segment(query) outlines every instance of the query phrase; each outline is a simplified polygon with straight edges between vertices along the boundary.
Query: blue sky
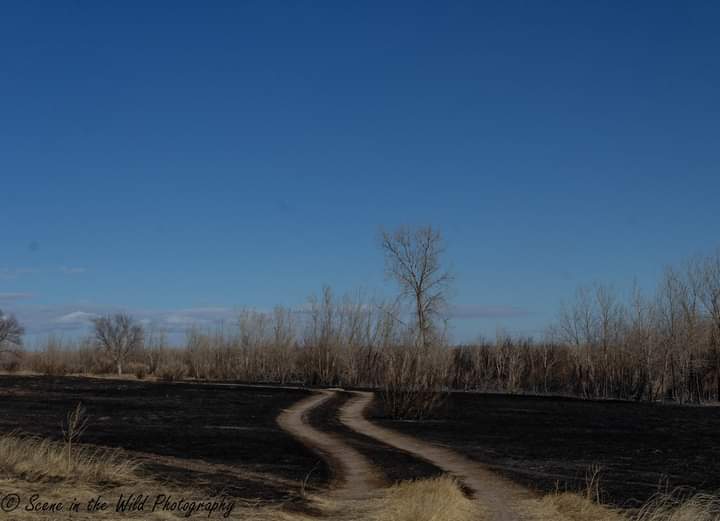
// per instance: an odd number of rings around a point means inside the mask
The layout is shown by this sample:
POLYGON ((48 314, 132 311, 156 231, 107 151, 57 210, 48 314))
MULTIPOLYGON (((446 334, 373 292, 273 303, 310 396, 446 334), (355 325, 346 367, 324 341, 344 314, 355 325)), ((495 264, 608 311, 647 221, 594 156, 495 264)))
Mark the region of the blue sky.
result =
POLYGON ((452 298, 459 311, 451 324, 457 340, 493 334, 498 326, 520 334, 538 334, 579 284, 603 281, 625 289, 635 277, 650 289, 664 266, 717 247, 720 183, 720 6, 715 2, 286 2, 15 2, 0 5, 0 217, 3 227, 0 249, 0 307, 17 313, 35 335, 54 329, 75 332, 88 314, 120 309, 168 323, 232 317, 238 307, 299 306, 325 283, 340 293, 362 287, 371 293, 392 294, 378 246, 379 226, 433 224, 446 236, 448 263, 457 275, 452 298))

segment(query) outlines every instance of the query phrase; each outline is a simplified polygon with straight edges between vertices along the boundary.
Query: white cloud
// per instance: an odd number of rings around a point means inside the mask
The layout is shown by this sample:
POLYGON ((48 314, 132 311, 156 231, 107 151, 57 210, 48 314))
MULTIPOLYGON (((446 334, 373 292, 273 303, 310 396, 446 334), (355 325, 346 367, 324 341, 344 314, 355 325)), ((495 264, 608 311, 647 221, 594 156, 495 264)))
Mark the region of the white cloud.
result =
POLYGON ((121 312, 127 313, 149 330, 181 335, 194 326, 211 330, 222 324, 229 325, 236 322, 239 314, 238 309, 226 307, 204 307, 150 310, 146 309, 134 309, 104 306, 86 302, 81 304, 77 302, 73 304, 42 306, 28 304, 22 305, 18 304, 13 306, 13 312, 30 335, 39 335, 58 332, 74 335, 86 334, 92 324, 92 319, 121 312))
POLYGON ((84 324, 89 322, 93 319, 98 317, 98 315, 93 313, 89 313, 81 311, 75 311, 70 313, 66 314, 55 319, 53 322, 61 324, 84 324))
POLYGON ((204 320, 181 315, 172 314, 162 318, 161 321, 168 325, 172 326, 183 325, 191 325, 200 321, 204 321, 204 320))

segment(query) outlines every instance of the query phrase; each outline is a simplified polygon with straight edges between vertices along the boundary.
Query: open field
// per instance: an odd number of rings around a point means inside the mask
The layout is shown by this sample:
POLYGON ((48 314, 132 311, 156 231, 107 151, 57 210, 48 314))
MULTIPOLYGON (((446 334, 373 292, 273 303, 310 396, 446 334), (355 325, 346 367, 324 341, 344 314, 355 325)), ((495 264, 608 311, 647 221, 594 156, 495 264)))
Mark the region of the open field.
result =
POLYGON ((548 493, 556 488, 575 490, 584 488, 588 469, 594 465, 601 466, 600 477, 604 500, 625 507, 637 507, 661 488, 688 487, 707 492, 720 490, 720 445, 716 442, 720 428, 720 407, 681 406, 613 401, 591 401, 554 397, 539 397, 467 393, 451 393, 438 419, 420 422, 396 421, 385 418, 378 399, 369 414, 371 419, 386 427, 452 448, 529 487, 548 493))
POLYGON ((142 382, 106 379, 1 376, 0 381, 0 398, 2 405, 0 431, 7 433, 16 430, 57 440, 62 436, 60 425, 66 413, 80 401, 86 407, 89 418, 88 425, 81 442, 125 449, 145 460, 144 468, 157 472, 179 484, 202 489, 209 493, 223 491, 237 497, 278 502, 296 494, 298 485, 310 469, 314 469, 308 483, 312 487, 325 484, 329 472, 321 459, 309 452, 277 426, 275 419, 280 410, 309 395, 303 390, 223 386, 142 382), (266 480, 265 476, 276 478, 275 482, 266 480))
MULTIPOLYGON (((4 376, 0 378, 3 415, 0 419, 0 433, 21 432, 60 442, 63 417, 80 401, 86 407, 89 421, 81 441, 90 465, 99 465, 92 450, 123 449, 115 461, 132 460, 127 476, 116 480, 115 491, 127 491, 141 482, 206 497, 230 497, 243 503, 236 514, 261 519, 302 519, 322 517, 334 519, 421 520, 437 510, 440 520, 624 520, 619 514, 598 508, 575 495, 543 496, 544 492, 585 489, 587 468, 601 464, 602 499, 633 512, 658 489, 658 484, 691 486, 700 491, 712 492, 719 486, 718 451, 712 439, 720 424, 720 409, 512 396, 457 393, 450 396, 439 419, 420 421, 389 421, 381 412, 382 402, 368 393, 216 384, 138 382, 133 380, 4 376), (455 498, 444 504, 438 495, 455 498)), ((42 473, 43 458, 62 467, 63 449, 32 442, 24 449, 20 440, 4 438, 6 453, 41 450, 32 469, 21 470, 23 457, 15 457, 11 470, 27 483, 8 482, 27 494, 53 477, 42 473)), ((87 475, 112 475, 113 462, 88 469, 87 475)), ((44 484, 45 492, 61 497, 67 487, 44 484)), ((109 485, 90 479, 86 496, 109 485)))

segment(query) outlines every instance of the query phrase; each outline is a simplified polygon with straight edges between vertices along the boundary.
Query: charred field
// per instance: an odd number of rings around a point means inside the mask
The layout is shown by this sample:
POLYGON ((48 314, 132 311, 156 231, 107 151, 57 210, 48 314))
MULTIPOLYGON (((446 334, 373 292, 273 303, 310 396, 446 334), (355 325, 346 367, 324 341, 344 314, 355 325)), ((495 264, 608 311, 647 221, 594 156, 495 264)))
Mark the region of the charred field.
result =
POLYGON ((570 398, 455 392, 449 395, 435 418, 421 421, 400 421, 390 419, 384 414, 381 399, 377 399, 368 414, 369 418, 386 427, 452 448, 483 464, 508 478, 540 492, 584 490, 591 469, 598 468, 602 500, 623 508, 635 508, 659 491, 667 492, 680 487, 689 491, 715 493, 720 487, 720 445, 716 442, 720 428, 720 407, 671 405, 667 404, 584 400, 570 398))
MULTIPOLYGON (((86 444, 122 448, 141 460, 144 470, 173 483, 214 494, 224 494, 253 501, 280 504, 299 502, 301 482, 314 491, 328 488, 338 477, 323 457, 311 451, 277 426, 277 414, 311 394, 311 390, 243 385, 176 383, 72 377, 14 376, 0 376, 0 433, 18 431, 57 440, 62 438, 60 425, 66 413, 80 401, 87 410, 89 422, 81 441, 86 444)), ((540 492, 583 490, 589 468, 598 467, 603 500, 624 508, 635 508, 658 491, 683 486, 696 491, 713 492, 720 489, 720 448, 715 441, 720 430, 720 408, 524 396, 457 392, 449 395, 437 417, 421 421, 397 421, 385 417, 380 393, 366 415, 380 425, 453 449, 518 483, 540 492)), ((350 394, 341 392, 312 412, 307 420, 316 428, 341 438, 380 469, 384 483, 435 477, 442 472, 431 464, 346 428, 339 420, 338 413, 350 394)))
POLYGON ((328 480, 329 470, 323 461, 278 427, 274 419, 280 411, 307 396, 309 392, 300 389, 182 383, 170 383, 70 377, 19 376, 0 376, 0 398, 1 402, 0 433, 17 431, 56 440, 62 437, 61 424, 67 412, 79 402, 87 409, 88 426, 82 437, 82 443, 125 449, 133 457, 140 457, 147 471, 161 476, 169 482, 202 490, 209 494, 226 494, 250 500, 281 502, 297 495, 297 486, 311 469, 315 469, 307 482, 310 487, 323 486, 328 480), (243 478, 243 472, 276 477, 275 482, 243 478))

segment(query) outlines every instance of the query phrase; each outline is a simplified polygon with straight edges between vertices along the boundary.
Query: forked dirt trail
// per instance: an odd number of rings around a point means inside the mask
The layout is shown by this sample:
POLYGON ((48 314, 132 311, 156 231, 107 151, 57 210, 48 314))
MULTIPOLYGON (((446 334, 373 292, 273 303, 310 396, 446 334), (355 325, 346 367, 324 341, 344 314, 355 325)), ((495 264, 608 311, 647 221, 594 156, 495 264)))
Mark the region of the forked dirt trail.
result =
POLYGON ((340 420, 351 429, 420 458, 426 460, 457 478, 473 492, 474 498, 482 507, 489 519, 496 521, 521 521, 527 519, 527 514, 523 515, 520 505, 533 497, 526 489, 507 481, 480 465, 453 451, 373 424, 365 418, 364 412, 373 400, 373 392, 354 392, 354 397, 340 411, 340 420))
POLYGON ((322 432, 312 427, 306 420, 308 413, 332 397, 335 392, 323 390, 314 395, 302 400, 280 414, 277 421, 281 427, 301 441, 304 445, 317 452, 324 458, 330 461, 336 476, 336 486, 331 493, 333 496, 351 499, 362 499, 368 497, 372 491, 380 487, 382 482, 373 467, 367 459, 336 436, 322 432))
MULTIPOLYGON (((535 498, 529 491, 502 478, 475 462, 451 450, 373 424, 365 418, 364 412, 373 400, 373 392, 353 392, 354 397, 339 410, 340 420, 344 425, 357 432, 431 463, 456 478, 471 491, 475 500, 483 512, 483 521, 527 521, 532 518, 527 508, 528 503, 535 498)), ((366 499, 385 484, 368 459, 345 443, 339 436, 319 431, 306 421, 310 411, 326 402, 336 393, 331 390, 322 390, 292 406, 281 413, 277 420, 281 427, 330 462, 337 476, 335 486, 331 493, 333 497, 349 499, 366 499)))

